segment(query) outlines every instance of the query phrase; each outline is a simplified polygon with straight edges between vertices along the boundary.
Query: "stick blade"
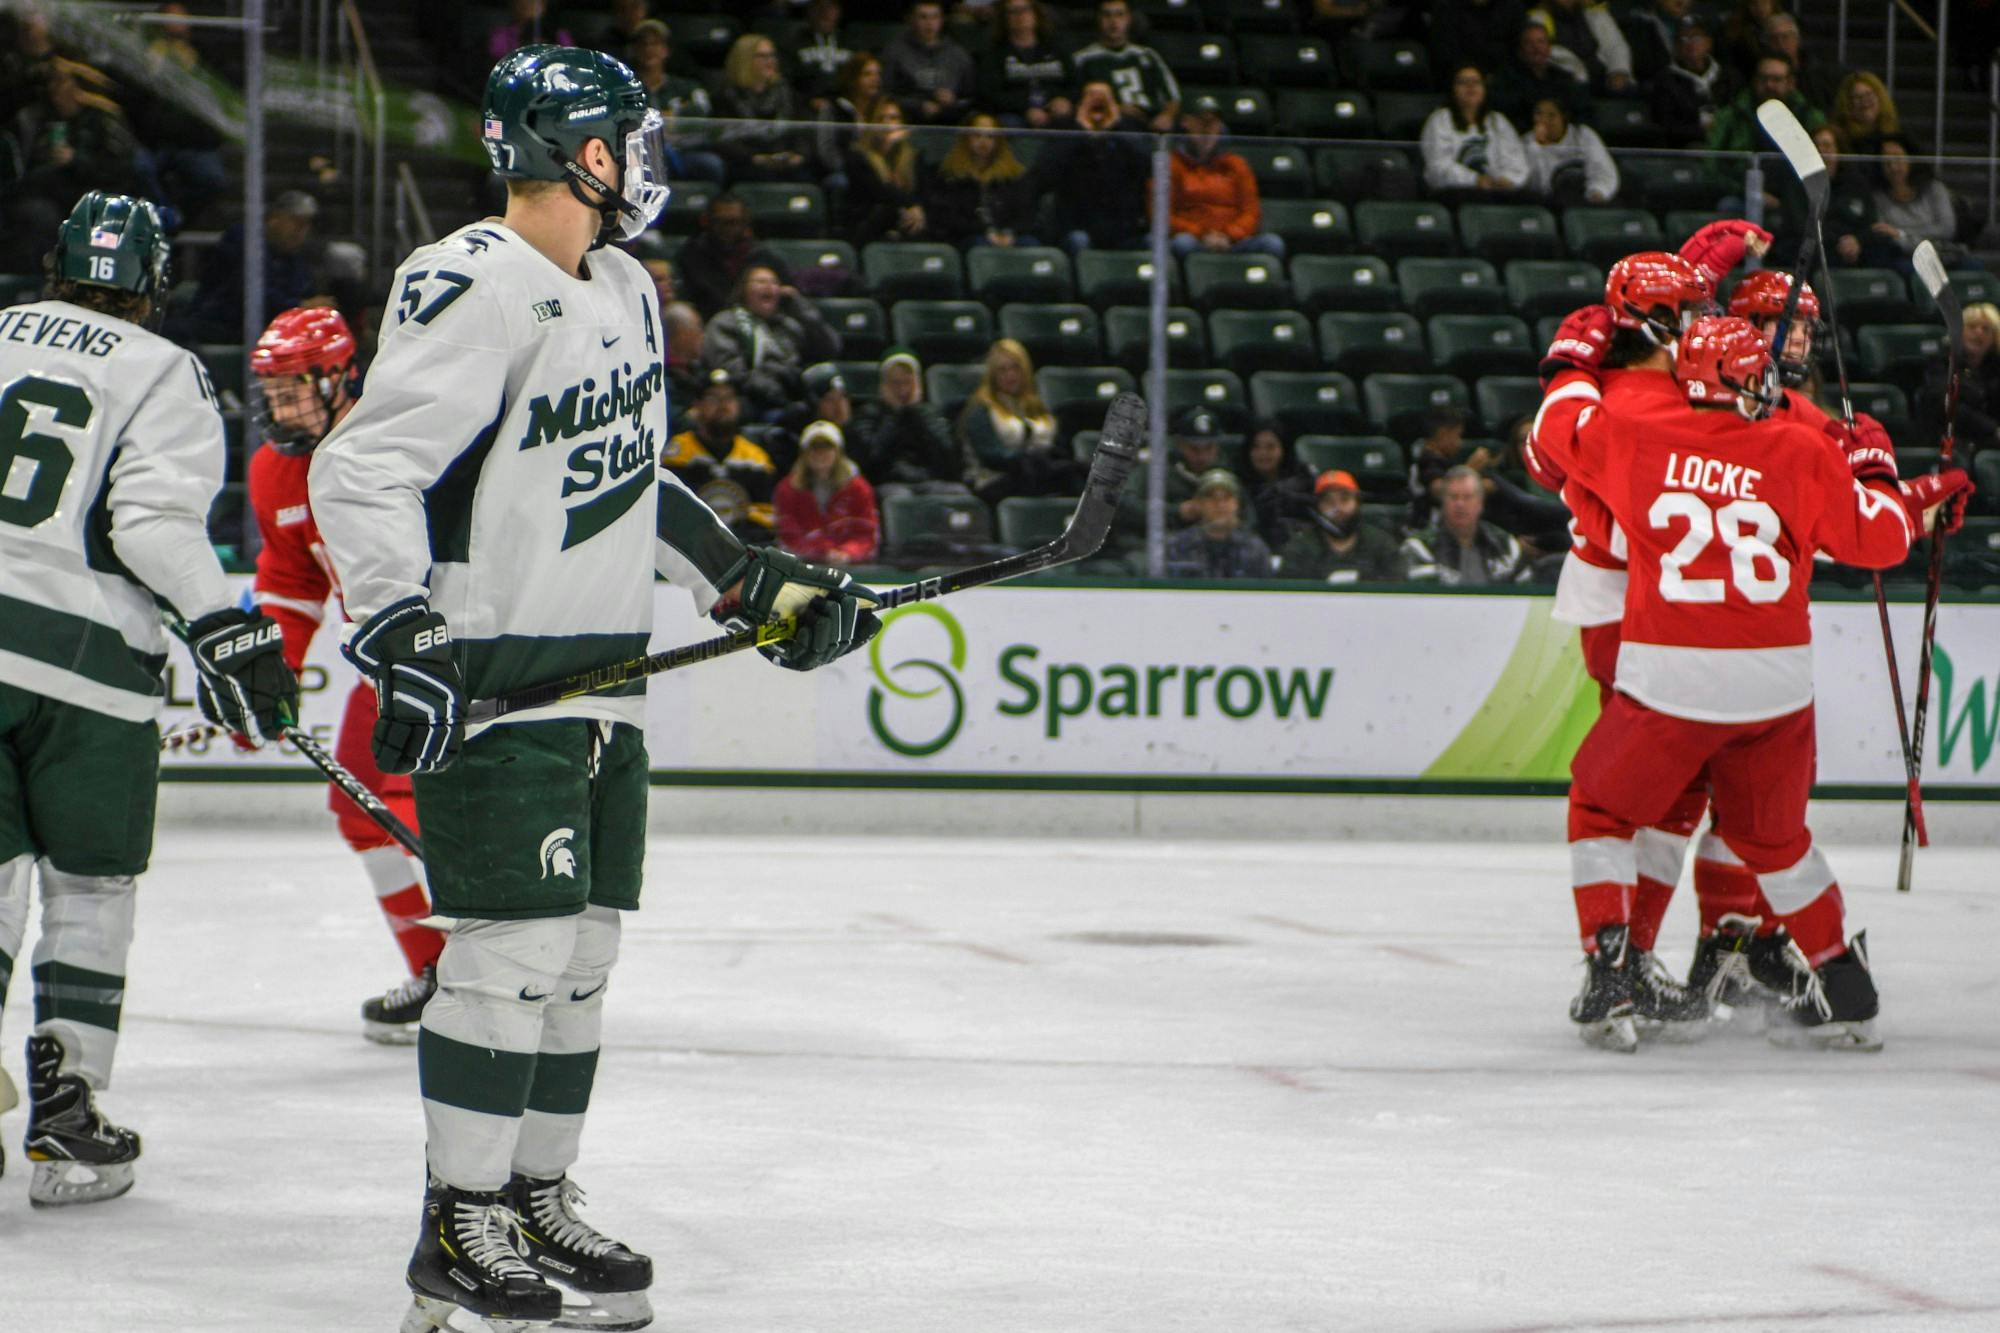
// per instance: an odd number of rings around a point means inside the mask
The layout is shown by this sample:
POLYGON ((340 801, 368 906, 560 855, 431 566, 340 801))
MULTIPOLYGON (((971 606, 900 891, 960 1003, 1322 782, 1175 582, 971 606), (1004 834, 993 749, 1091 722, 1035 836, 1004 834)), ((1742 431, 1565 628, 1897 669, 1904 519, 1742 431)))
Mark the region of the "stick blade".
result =
POLYGON ((1957 349, 1962 339, 1963 321, 1961 304, 1957 293, 1950 281, 1942 260, 1932 242, 1926 239, 1919 244, 1912 256, 1913 265, 1920 280, 1937 305, 1948 327, 1952 347, 1957 349))
POLYGON ((1063 535, 1064 559, 1083 559, 1097 552, 1107 537, 1124 488, 1137 463, 1147 429, 1146 401, 1135 393, 1121 392, 1111 400, 1091 464, 1084 494, 1063 535))
POLYGON ((1781 101, 1772 98, 1759 105, 1756 113, 1760 124, 1785 157, 1800 181, 1815 212, 1822 210, 1830 190, 1825 163, 1811 137, 1792 111, 1781 101))

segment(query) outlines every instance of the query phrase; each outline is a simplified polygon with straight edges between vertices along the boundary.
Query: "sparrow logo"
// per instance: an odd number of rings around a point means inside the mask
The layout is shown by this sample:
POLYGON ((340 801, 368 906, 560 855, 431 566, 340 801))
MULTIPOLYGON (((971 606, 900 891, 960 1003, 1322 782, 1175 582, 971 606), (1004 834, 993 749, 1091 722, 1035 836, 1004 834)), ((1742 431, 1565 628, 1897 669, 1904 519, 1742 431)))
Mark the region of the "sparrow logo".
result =
MULTIPOLYGON (((916 603, 883 616, 883 628, 869 645, 869 662, 877 684, 869 690, 867 706, 869 725, 880 743, 897 754, 915 758, 937 754, 953 742, 964 721, 965 699, 957 677, 966 664, 966 643, 962 627, 948 611, 932 603, 916 603), (946 662, 916 657, 885 666, 884 647, 896 625, 912 618, 934 620, 946 634, 946 662), (890 729, 884 711, 893 706, 905 712, 924 711, 915 702, 934 698, 947 691, 950 697, 949 719, 927 740, 907 741, 890 729), (899 705, 890 704, 891 697, 909 702, 899 705)), ((934 714, 941 710, 932 704, 927 711, 934 714)))
POLYGON ((576 858, 570 846, 576 836, 573 828, 558 828, 550 833, 542 840, 540 851, 542 870, 541 878, 559 877, 576 878, 577 868, 576 858))

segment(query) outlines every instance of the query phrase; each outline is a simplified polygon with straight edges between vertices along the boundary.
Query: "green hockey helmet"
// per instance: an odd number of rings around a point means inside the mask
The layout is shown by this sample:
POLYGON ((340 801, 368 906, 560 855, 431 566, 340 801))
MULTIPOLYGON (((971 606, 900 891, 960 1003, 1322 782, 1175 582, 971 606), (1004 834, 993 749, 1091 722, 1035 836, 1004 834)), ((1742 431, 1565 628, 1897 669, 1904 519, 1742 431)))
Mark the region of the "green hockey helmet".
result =
POLYGON ((490 73, 483 98, 481 140, 495 173, 505 179, 566 181, 575 197, 605 215, 600 244, 615 232, 622 240, 638 236, 656 219, 668 196, 662 117, 648 103, 646 90, 626 64, 602 52, 539 43, 521 48, 501 59, 490 73), (623 169, 620 182, 605 182, 579 161, 585 144, 593 138, 604 142, 623 169))
POLYGON ((156 207, 146 199, 92 190, 80 198, 61 227, 47 266, 49 278, 130 292, 160 303, 166 292, 170 245, 156 207))

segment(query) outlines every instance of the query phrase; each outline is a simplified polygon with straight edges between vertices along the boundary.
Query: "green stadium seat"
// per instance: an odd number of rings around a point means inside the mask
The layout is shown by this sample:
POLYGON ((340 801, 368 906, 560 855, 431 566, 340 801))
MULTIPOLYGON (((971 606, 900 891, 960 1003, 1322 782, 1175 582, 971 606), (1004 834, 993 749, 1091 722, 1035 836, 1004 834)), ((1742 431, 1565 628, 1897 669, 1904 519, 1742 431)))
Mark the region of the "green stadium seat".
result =
POLYGON ((1080 430, 1101 428, 1106 406, 1118 392, 1135 391, 1137 382, 1133 375, 1116 366, 1078 367, 1048 366, 1036 370, 1036 384, 1046 406, 1058 418, 1059 438, 1073 435, 1080 430))
POLYGON ((1015 302, 1064 302, 1074 299, 1075 289, 1069 255, 1055 247, 1005 247, 981 245, 967 250, 965 260, 971 296, 994 306, 1015 302))
POLYGON ((1209 339, 1214 358, 1244 379, 1261 370, 1308 370, 1320 364, 1311 326, 1304 315, 1294 311, 1216 310, 1208 317, 1209 339))
POLYGON ((985 305, 970 300, 936 301, 911 299, 899 302, 890 309, 893 340, 911 348, 925 365, 942 362, 982 360, 993 339, 991 316, 985 305))
MULTIPOLYGON (((1537 320, 1549 316, 1563 316, 1582 306, 1602 300, 1605 276, 1603 270, 1585 261, 1541 261, 1517 260, 1506 265, 1505 291, 1508 308, 1525 319, 1537 320)), ((1538 338, 1538 342, 1546 346, 1546 340, 1538 338)))
POLYGON ((225 407, 240 405, 245 401, 246 354, 243 344, 197 344, 193 350, 207 372, 212 385, 225 407))
POLYGON ((1309 312, 1332 310, 1394 310, 1401 297, 1389 265, 1382 258, 1366 255, 1318 256, 1305 254, 1290 260, 1291 283, 1296 301, 1309 312))
POLYGON ((1698 209, 1676 209, 1666 212, 1662 219, 1662 235, 1667 249, 1676 250, 1704 226, 1725 216, 1710 208, 1698 209))
POLYGON ((793 284, 808 292, 827 295, 843 294, 855 285, 859 278, 859 262, 853 247, 844 240, 825 238, 777 238, 759 241, 759 247, 781 262, 788 271, 793 284))
POLYGON ((961 299, 964 293, 959 252, 948 244, 928 242, 872 242, 863 249, 862 262, 871 295, 887 304, 910 299, 961 299))
POLYGON ((1562 224, 1564 239, 1572 256, 1605 267, 1632 252, 1663 249, 1664 243, 1658 220, 1650 213, 1640 209, 1573 207, 1564 214, 1562 224))
POLYGON ((1420 189, 1420 173, 1408 149, 1385 145, 1357 146, 1333 145, 1316 149, 1312 154, 1315 189, 1320 193, 1349 201, 1369 199, 1408 200, 1416 197, 1420 189))
POLYGON ((760 236, 809 238, 822 235, 827 229, 826 201, 820 187, 814 184, 794 184, 767 182, 740 182, 731 191, 748 206, 755 230, 760 236))
POLYGON ((1639 201, 1653 211, 1694 210, 1712 213, 1719 193, 1706 159, 1691 155, 1659 156, 1621 155, 1618 161, 1623 185, 1628 192, 1636 186, 1639 201))
POLYGON ((1200 31, 1161 31, 1156 28, 1148 42, 1181 81, 1196 84, 1230 84, 1238 77, 1234 42, 1226 36, 1200 31))
POLYGON ((704 67, 720 68, 733 42, 745 31, 740 20, 726 13, 707 13, 695 15, 675 14, 674 44, 677 50, 684 52, 704 67))
POLYGON ((1393 140, 1415 140, 1420 136, 1424 123, 1442 104, 1438 94, 1427 92, 1402 92, 1388 91, 1375 94, 1375 119, 1382 137, 1393 140))
POLYGON ((1545 208, 1529 205, 1498 205, 1466 204, 1458 207, 1456 219, 1465 253, 1484 258, 1497 264, 1516 259, 1554 259, 1562 257, 1563 247, 1554 216, 1545 208))
POLYGON ((1975 455, 1971 470, 1974 477, 1976 492, 1973 503, 1975 509, 1981 509, 1990 514, 2000 514, 2000 450, 1987 450, 1975 455))
POLYGON ((1265 197, 1261 203, 1261 227, 1285 240, 1288 254, 1337 253, 1350 248, 1353 240, 1351 220, 1345 205, 1329 199, 1288 199, 1265 197))
POLYGON ((842 24, 842 33, 849 50, 881 51, 885 45, 906 31, 906 23, 894 20, 859 20, 842 24))
POLYGON ((1339 373, 1263 371, 1250 376, 1249 388, 1252 413, 1257 420, 1276 419, 1294 436, 1307 433, 1340 434, 1360 429, 1364 422, 1357 385, 1347 376, 1339 373))
POLYGON ((672 183, 672 188, 659 225, 661 232, 669 236, 683 236, 695 230, 698 220, 716 196, 724 190, 722 186, 712 182, 689 180, 677 180, 672 183))
POLYGON ((1229 28, 1240 35, 1254 33, 1290 34, 1297 30, 1298 20, 1292 0, 1210 0, 1203 8, 1211 26, 1217 26, 1217 19, 1225 20, 1229 28))
POLYGON ((987 506, 974 495, 894 495, 881 501, 884 552, 906 557, 958 544, 991 542, 992 518, 987 506))
MULTIPOLYGON (((1111 306, 1149 303, 1154 269, 1150 253, 1144 250, 1086 250, 1076 256, 1076 275, 1079 293, 1083 300, 1101 311, 1111 306)), ((1182 292, 1179 265, 1169 262, 1165 268, 1170 297, 1178 297, 1182 292)))
POLYGON ((888 344, 888 322, 881 305, 871 298, 821 298, 816 303, 819 313, 841 337, 841 352, 849 359, 879 357, 888 344))
POLYGON ((1283 87, 1324 89, 1334 80, 1335 64, 1332 51, 1325 41, 1315 37, 1283 35, 1251 35, 1238 38, 1237 53, 1241 76, 1272 89, 1283 87))
POLYGON ((1236 374, 1226 370, 1192 369, 1169 369, 1165 394, 1170 421, 1177 412, 1200 405, 1212 409, 1224 423, 1241 423, 1248 409, 1248 397, 1242 381, 1236 374))
MULTIPOLYGON (((1981 270, 1959 270, 1948 272, 1948 277, 1961 302, 1962 307, 1980 303, 2000 304, 2000 276, 1981 270)), ((1910 283, 1913 300, 1926 308, 1934 310, 1935 304, 1919 280, 1912 274, 1910 283)))
POLYGON ((1242 156, 1256 178, 1260 195, 1266 207, 1279 199, 1303 197, 1311 190, 1310 160, 1302 148, 1289 143, 1245 140, 1231 142, 1231 149, 1242 156))
POLYGON ((1936 309, 1927 294, 1921 303, 1912 301, 1909 287, 1901 274, 1894 270, 1877 268, 1834 269, 1831 273, 1832 306, 1842 324, 1857 327, 1872 323, 1916 322, 1930 315, 1936 309))
POLYGON ((1499 314, 1507 308, 1504 289, 1492 264, 1477 258, 1410 258, 1397 261, 1396 275, 1404 307, 1422 319, 1438 314, 1499 314))
POLYGON ((1567 316, 1550 314, 1538 317, 1534 323, 1535 342, 1540 347, 1546 349, 1553 341, 1562 321, 1567 316))
POLYGON ((1914 425, 1906 395, 1902 389, 1892 384, 1863 382, 1850 384, 1849 398, 1855 411, 1875 417, 1899 444, 1909 437, 1914 425))
POLYGON ((1475 383, 1473 393, 1474 415, 1481 428, 1493 436, 1504 440, 1514 423, 1525 416, 1533 416, 1540 406, 1543 391, 1539 380, 1535 375, 1486 375, 1475 383))
POLYGON ((1206 27, 1199 0, 1142 0, 1139 4, 1133 6, 1134 12, 1142 17, 1146 28, 1154 35, 1169 35, 1184 32, 1200 33, 1206 27))
POLYGON ((1899 477, 1910 478, 1931 473, 1937 466, 1941 457, 1941 451, 1936 448, 1898 448, 1897 453, 1897 464, 1899 477))
POLYGON ((1309 434, 1298 437, 1294 443, 1294 451, 1301 461, 1318 473, 1337 469, 1351 472, 1364 494, 1378 497, 1404 494, 1408 485, 1408 466, 1403 446, 1397 440, 1381 435, 1349 435, 1309 434))
POLYGON ((1345 83, 1366 90, 1393 90, 1424 91, 1432 87, 1433 80, 1428 52, 1421 43, 1351 35, 1343 41, 1339 53, 1339 62, 1345 83))
POLYGON ((1919 380, 1927 366, 1946 357, 1945 336, 1941 325, 1911 324, 1887 324, 1861 327, 1856 335, 1857 366, 1863 373, 1901 383, 1906 379, 1919 380))
POLYGON ((999 538, 1003 545, 1021 550, 1042 546, 1054 540, 1062 534, 1078 503, 1070 497, 1046 496, 1042 497, 1012 497, 1001 500, 996 508, 999 538))
POLYGON ((1349 139, 1371 137, 1376 131, 1372 104, 1366 94, 1349 91, 1330 92, 1324 89, 1282 88, 1277 91, 1274 106, 1275 123, 1283 132, 1313 139, 1330 138, 1349 139))
POLYGON ((1363 402, 1370 425, 1396 439, 1413 438, 1421 434, 1424 415, 1440 407, 1451 406, 1470 414, 1470 398, 1463 381, 1454 376, 1389 374, 1369 375, 1362 383, 1363 402))
POLYGON ((1945 548, 1944 571, 1946 580, 1956 586, 1982 588, 2000 584, 2000 519, 1973 517, 1966 520, 1962 530, 1948 539, 1945 548))
POLYGON ((1184 269, 1190 301, 1204 310, 1222 307, 1255 308, 1284 308, 1292 304, 1292 298, 1283 261, 1268 256, 1196 251, 1185 258, 1184 269))
POLYGON ((1021 342, 1036 365, 1084 365, 1099 363, 1104 357, 1100 321, 1092 307, 1078 303, 1056 304, 1007 304, 1000 309, 998 328, 1000 335, 1021 342))
POLYGON ((1428 320, 1426 328, 1431 355, 1438 369, 1468 379, 1489 375, 1532 374, 1538 364, 1540 349, 1533 344, 1531 332, 1521 319, 1506 315, 1439 315, 1428 320))
MULTIPOLYGON (((1110 361, 1136 374, 1143 373, 1150 363, 1151 335, 1151 312, 1148 306, 1115 306, 1104 315, 1106 354, 1110 361)), ((1202 367, 1210 362, 1205 325, 1198 311, 1183 306, 1168 306, 1165 326, 1169 367, 1202 367)))
POLYGON ((1383 372, 1415 373, 1430 369, 1431 363, 1422 327, 1414 317, 1404 312, 1360 312, 1330 311, 1319 316, 1318 329, 1321 351, 1325 362, 1351 377, 1383 372))
POLYGON ((846 359, 828 363, 840 374, 850 399, 856 403, 879 397, 880 375, 879 360, 846 359))
POLYGON ((960 408, 982 382, 985 373, 983 363, 927 365, 924 374, 925 395, 929 401, 939 406, 948 418, 955 421, 960 408))
POLYGON ((38 299, 44 280, 41 276, 28 274, 0 274, 0 309, 16 305, 30 303, 38 299))
POLYGON ((1601 98, 1596 103, 1593 116, 1594 127, 1610 148, 1635 148, 1658 147, 1662 142, 1662 136, 1653 119, 1649 105, 1645 100, 1630 98, 1601 98))
POLYGON ((1183 105, 1202 95, 1213 96, 1221 106, 1223 119, 1230 132, 1240 134, 1264 134, 1273 125, 1273 112, 1270 98, 1262 89, 1248 85, 1216 86, 1187 84, 1182 86, 1183 105))
POLYGON ((1457 239, 1451 213, 1442 205, 1430 202, 1394 202, 1371 199, 1358 203, 1353 210, 1358 244, 1363 250, 1393 259, 1412 255, 1439 256, 1457 253, 1457 239))

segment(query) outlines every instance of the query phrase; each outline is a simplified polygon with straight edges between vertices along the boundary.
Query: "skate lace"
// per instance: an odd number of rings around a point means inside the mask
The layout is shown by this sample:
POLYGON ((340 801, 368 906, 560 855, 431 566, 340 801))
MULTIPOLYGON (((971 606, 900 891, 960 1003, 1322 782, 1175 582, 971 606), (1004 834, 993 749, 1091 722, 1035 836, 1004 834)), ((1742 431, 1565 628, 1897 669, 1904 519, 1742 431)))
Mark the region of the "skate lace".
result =
POLYGON ((498 1277, 539 1277, 538 1272, 523 1260, 527 1245, 518 1216, 508 1206, 459 1203, 454 1230, 465 1256, 498 1277))
POLYGON ((433 988, 434 983, 427 974, 419 974, 407 978, 386 992, 382 998, 383 1008, 396 1009, 425 998, 433 988))
POLYGON ((585 1201, 582 1189, 566 1176, 560 1180, 532 1191, 530 1197, 533 1214, 554 1243, 595 1259, 616 1247, 617 1243, 599 1233, 580 1218, 574 1209, 585 1201))
POLYGON ((1685 1001, 1688 997, 1688 991, 1670 972, 1655 953, 1646 952, 1642 975, 1644 984, 1656 994, 1664 999, 1675 1002, 1685 1001))
POLYGON ((1816 972, 1807 971, 1795 981, 1795 990, 1781 1002, 1787 1011, 1801 1015, 1808 1009, 1815 1011, 1823 1023, 1832 1019, 1831 1007, 1826 995, 1824 985, 1816 972))

